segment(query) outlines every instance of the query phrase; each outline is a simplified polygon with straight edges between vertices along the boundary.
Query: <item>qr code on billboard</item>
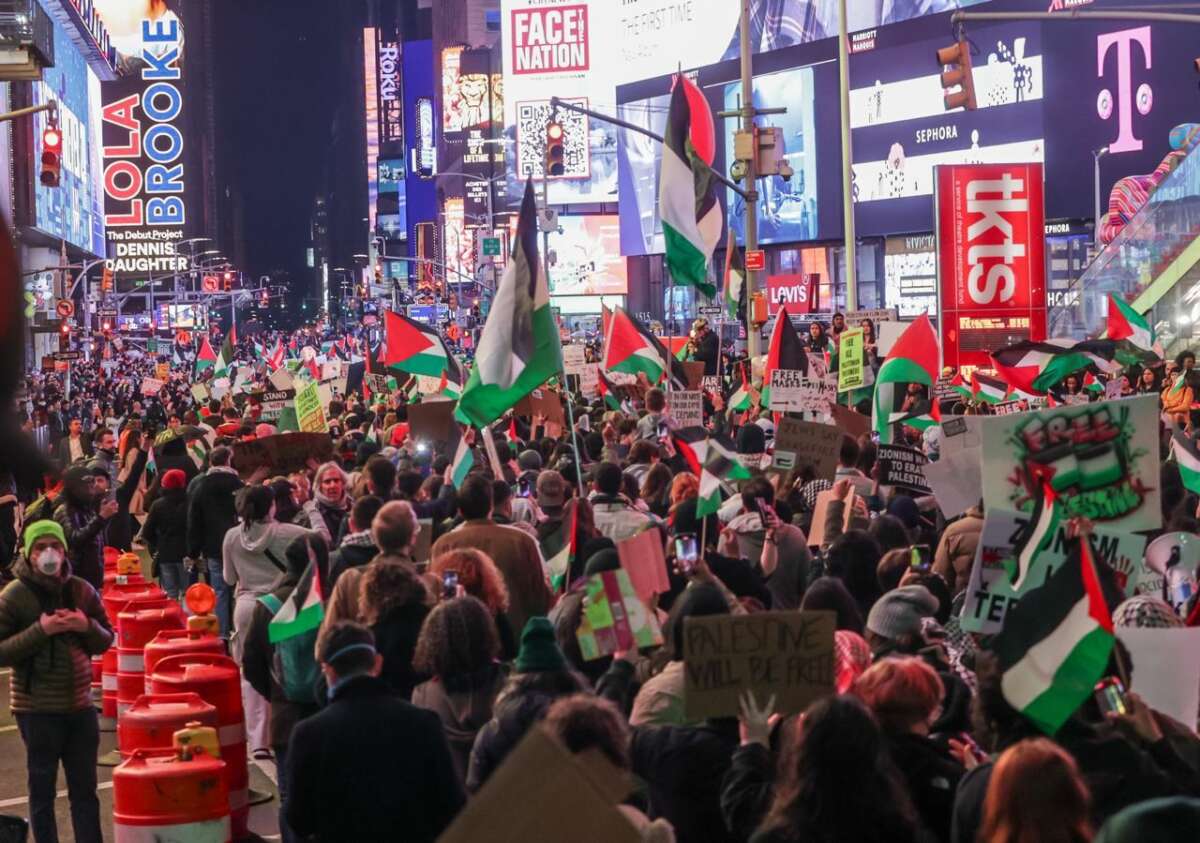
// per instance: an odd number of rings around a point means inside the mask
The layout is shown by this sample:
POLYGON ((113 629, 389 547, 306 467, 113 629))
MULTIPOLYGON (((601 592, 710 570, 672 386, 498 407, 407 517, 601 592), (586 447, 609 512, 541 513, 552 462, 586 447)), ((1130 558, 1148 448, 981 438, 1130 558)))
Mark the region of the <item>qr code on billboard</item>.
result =
MULTIPOLYGON (((518 172, 522 178, 527 176, 542 177, 544 173, 546 126, 551 116, 551 104, 547 101, 518 102, 516 106, 517 118, 517 158, 518 172)), ((580 179, 590 178, 590 166, 588 141, 589 121, 586 115, 560 108, 557 112, 557 120, 564 129, 564 174, 559 178, 580 179)), ((563 100, 582 107, 588 106, 588 98, 572 98, 563 100)))

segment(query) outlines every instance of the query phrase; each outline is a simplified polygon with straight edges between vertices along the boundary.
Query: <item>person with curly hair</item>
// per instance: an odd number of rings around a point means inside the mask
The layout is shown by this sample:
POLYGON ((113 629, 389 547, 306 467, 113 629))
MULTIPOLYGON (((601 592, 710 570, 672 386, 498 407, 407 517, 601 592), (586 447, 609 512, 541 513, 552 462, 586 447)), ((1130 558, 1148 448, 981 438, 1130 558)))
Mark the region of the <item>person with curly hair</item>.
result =
POLYGON ((377 651, 383 656, 382 680, 405 699, 409 699, 420 678, 412 663, 422 625, 429 611, 431 601, 424 584, 411 566, 397 561, 377 561, 367 567, 361 581, 359 595, 359 620, 371 630, 375 638, 377 651))
POLYGON ((510 603, 508 589, 502 574, 490 556, 482 550, 471 548, 456 548, 437 555, 430 564, 429 572, 438 583, 444 582, 447 573, 455 573, 462 592, 479 600, 485 605, 493 617, 500 645, 501 660, 510 661, 517 655, 517 640, 507 616, 510 603))
POLYGON ((468 594, 441 602, 430 612, 422 626, 413 660, 413 668, 417 673, 431 677, 414 688, 412 699, 413 704, 438 713, 449 744, 460 781, 465 782, 471 750, 478 732, 492 718, 494 702, 506 679, 506 672, 499 660, 500 646, 493 614, 481 600, 468 594))

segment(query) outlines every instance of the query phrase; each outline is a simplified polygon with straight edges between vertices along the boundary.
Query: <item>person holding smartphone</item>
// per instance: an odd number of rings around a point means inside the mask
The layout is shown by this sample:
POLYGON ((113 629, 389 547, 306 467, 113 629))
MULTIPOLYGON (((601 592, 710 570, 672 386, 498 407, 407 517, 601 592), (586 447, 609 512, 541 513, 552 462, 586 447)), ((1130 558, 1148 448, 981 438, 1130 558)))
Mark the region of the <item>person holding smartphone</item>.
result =
POLYGON ((746 482, 741 491, 742 508, 740 512, 725 528, 722 547, 726 554, 744 558, 756 563, 772 596, 772 609, 795 609, 799 607, 812 561, 804 531, 781 519, 777 511, 774 488, 766 478, 758 477, 746 482))

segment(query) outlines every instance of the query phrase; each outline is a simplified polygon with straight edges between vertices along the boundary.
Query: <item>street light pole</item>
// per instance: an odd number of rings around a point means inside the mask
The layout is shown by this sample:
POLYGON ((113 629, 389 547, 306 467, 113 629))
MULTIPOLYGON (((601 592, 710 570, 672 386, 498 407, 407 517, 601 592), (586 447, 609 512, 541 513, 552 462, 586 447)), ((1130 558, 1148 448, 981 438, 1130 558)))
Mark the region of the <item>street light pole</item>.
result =
MULTIPOLYGON (((750 36, 751 10, 751 0, 741 0, 740 30, 739 35, 742 109, 741 107, 741 130, 751 132, 752 144, 751 153, 746 161, 745 188, 745 249, 749 251, 758 250, 758 222, 757 218, 759 193, 757 183, 757 139, 754 135, 756 112, 753 99, 753 53, 750 36)), ((762 352, 759 331, 754 322, 754 307, 749 305, 746 310, 747 355, 753 360, 762 352)), ((747 270, 746 275, 746 301, 751 303, 758 284, 758 270, 747 270)))
MULTIPOLYGON (((846 275, 846 311, 857 311, 856 252, 852 167, 851 125, 849 103, 847 0, 839 0, 839 88, 840 92, 843 207, 844 244, 846 275)), ((832 305, 836 311, 836 287, 831 287, 832 305)))

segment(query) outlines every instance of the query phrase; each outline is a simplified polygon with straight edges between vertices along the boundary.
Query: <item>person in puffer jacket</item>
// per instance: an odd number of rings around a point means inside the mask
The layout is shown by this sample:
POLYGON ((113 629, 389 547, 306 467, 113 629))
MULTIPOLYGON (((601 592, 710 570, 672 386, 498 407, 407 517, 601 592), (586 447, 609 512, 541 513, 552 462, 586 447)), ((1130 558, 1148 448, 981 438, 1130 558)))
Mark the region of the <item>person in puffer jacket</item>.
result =
POLYGON ((14 579, 0 593, 0 666, 13 668, 11 705, 26 751, 31 825, 35 842, 58 840, 54 805, 60 762, 64 768, 75 840, 85 843, 102 843, 96 771, 99 736, 97 714, 90 699, 91 657, 105 652, 113 642, 113 632, 96 591, 86 580, 74 575, 66 556, 66 537, 56 521, 40 519, 25 526, 22 553, 13 564, 14 579))

